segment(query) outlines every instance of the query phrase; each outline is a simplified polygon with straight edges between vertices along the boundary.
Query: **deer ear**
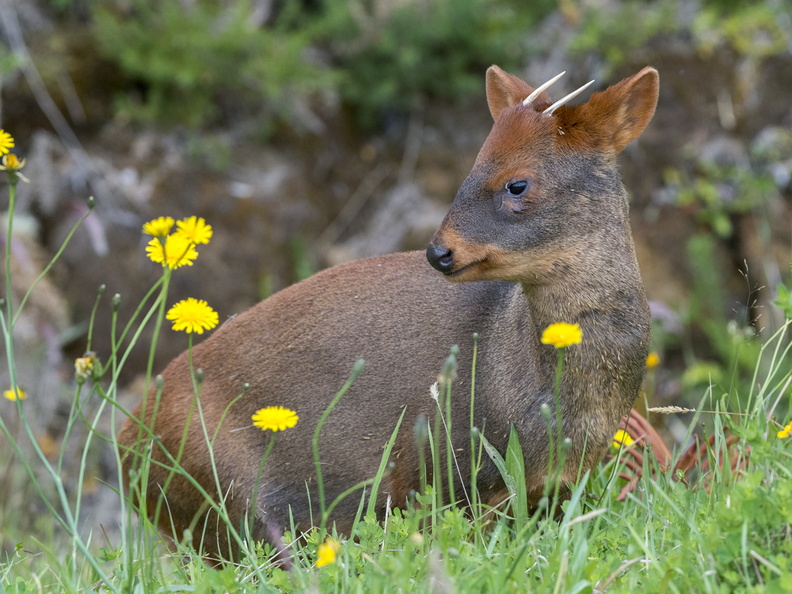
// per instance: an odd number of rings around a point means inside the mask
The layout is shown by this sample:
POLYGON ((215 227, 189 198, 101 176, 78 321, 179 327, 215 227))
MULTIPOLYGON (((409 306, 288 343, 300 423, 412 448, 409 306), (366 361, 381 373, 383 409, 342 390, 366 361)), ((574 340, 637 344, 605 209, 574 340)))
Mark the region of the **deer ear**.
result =
POLYGON ((646 67, 638 73, 610 87, 603 92, 594 94, 588 102, 580 106, 579 116, 602 144, 601 148, 618 153, 641 134, 653 116, 657 104, 659 91, 659 74, 654 68, 646 67))
POLYGON ((486 73, 486 93, 488 105, 493 119, 497 120, 500 113, 505 109, 514 105, 524 100, 534 89, 529 85, 515 76, 507 73, 494 64, 493 66, 489 67, 486 73))

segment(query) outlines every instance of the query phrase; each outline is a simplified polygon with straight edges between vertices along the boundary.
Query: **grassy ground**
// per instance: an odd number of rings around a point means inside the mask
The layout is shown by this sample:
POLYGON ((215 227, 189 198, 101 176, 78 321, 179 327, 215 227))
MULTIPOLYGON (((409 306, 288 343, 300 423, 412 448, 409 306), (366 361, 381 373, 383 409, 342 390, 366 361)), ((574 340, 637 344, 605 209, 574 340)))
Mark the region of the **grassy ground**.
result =
POLYGON ((549 518, 546 507, 532 514, 515 506, 469 512, 455 506, 434 507, 431 487, 422 498, 422 510, 395 511, 383 522, 364 515, 349 538, 333 533, 334 540, 325 540, 317 529, 296 542, 293 534, 286 534, 289 569, 274 564, 270 547, 259 547, 238 564, 212 567, 190 549, 169 556, 151 528, 128 520, 126 533, 112 546, 100 548, 86 540, 69 542, 59 534, 48 544, 29 537, 0 564, 0 583, 7 592, 114 591, 122 592, 377 591, 559 592, 632 591, 639 587, 651 592, 792 591, 791 555, 792 551, 792 446, 765 417, 774 393, 757 396, 748 415, 730 429, 742 438, 736 446, 741 456, 750 456, 747 469, 738 476, 716 463, 727 457, 723 425, 715 423, 715 446, 705 454, 711 466, 692 486, 676 479, 672 470, 650 478, 653 464, 648 462, 637 490, 622 501, 616 501, 623 482, 614 478, 618 457, 573 487, 571 499, 563 503, 560 519, 549 518), (319 548, 324 541, 338 547, 333 561, 319 548), (327 564, 316 567, 319 557, 327 564))

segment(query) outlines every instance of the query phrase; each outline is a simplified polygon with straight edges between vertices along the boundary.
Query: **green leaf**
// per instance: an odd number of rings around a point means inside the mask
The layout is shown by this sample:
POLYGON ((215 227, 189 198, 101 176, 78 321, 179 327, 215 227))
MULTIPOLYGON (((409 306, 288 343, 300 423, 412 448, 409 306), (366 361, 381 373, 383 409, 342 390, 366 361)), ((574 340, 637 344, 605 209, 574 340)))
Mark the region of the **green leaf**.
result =
POLYGON ((521 447, 513 426, 505 459, 489 441, 482 435, 479 435, 485 450, 498 469, 510 494, 511 504, 515 518, 520 526, 528 522, 527 499, 525 480, 524 458, 521 447))
POLYGON ((528 505, 527 488, 525 478, 525 461, 522 449, 514 426, 512 425, 505 458, 505 467, 508 474, 515 479, 515 490, 513 494, 512 507, 517 525, 522 526, 528 522, 528 505))
POLYGON ((792 291, 783 284, 779 284, 777 288, 778 294, 778 299, 773 303, 783 311, 786 318, 788 319, 792 319, 792 291))

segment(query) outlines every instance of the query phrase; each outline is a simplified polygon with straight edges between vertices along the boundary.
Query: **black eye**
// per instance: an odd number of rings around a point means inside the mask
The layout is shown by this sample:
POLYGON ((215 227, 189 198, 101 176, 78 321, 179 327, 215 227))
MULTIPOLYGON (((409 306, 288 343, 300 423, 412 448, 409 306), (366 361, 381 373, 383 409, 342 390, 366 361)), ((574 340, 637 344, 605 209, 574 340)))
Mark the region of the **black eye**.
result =
POLYGON ((518 180, 514 181, 511 181, 506 184, 505 189, 513 196, 519 196, 523 194, 527 189, 530 183, 526 180, 518 180))

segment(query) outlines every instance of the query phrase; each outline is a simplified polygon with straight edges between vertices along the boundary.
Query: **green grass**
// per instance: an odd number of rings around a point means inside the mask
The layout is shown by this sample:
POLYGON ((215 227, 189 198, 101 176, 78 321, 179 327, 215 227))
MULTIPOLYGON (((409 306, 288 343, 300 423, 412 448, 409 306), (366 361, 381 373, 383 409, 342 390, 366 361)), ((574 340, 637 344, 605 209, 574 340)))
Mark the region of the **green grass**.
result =
MULTIPOLYGON (((450 504, 439 495, 453 477, 453 464, 436 464, 412 507, 393 510, 380 522, 370 504, 388 467, 388 447, 378 474, 362 485, 351 485, 348 496, 360 500, 359 515, 350 535, 337 535, 327 521, 334 502, 316 501, 317 527, 305 534, 285 533, 279 562, 271 545, 250 542, 243 531, 229 529, 246 554, 234 564, 209 564, 198 552, 180 544, 170 552, 150 523, 136 514, 135 504, 110 484, 97 487, 113 497, 121 513, 119 530, 87 529, 93 524, 85 518, 89 481, 96 459, 108 454, 120 468, 114 428, 127 412, 120 402, 117 378, 132 348, 148 348, 152 356, 157 345, 136 345, 143 326, 162 325, 171 274, 180 273, 166 269, 130 320, 118 320, 118 298, 113 298, 113 349, 71 385, 73 394, 59 453, 46 453, 28 418, 29 401, 4 402, 0 424, 5 441, 0 452, 0 473, 6 492, 0 500, 1 527, 0 592, 378 592, 382 591, 437 592, 635 592, 792 592, 792 440, 776 435, 788 420, 791 385, 789 323, 758 348, 749 374, 737 366, 730 390, 714 397, 711 389, 702 391, 700 409, 721 412, 696 414, 689 427, 714 438, 692 481, 680 481, 674 470, 664 471, 647 455, 637 489, 620 502, 623 451, 570 486, 570 497, 560 503, 552 481, 537 511, 528 508, 519 443, 513 439, 507 452, 495 452, 471 425, 471 444, 477 463, 486 455, 495 460, 511 493, 508 500, 494 509, 483 505, 474 489, 467 494, 472 506, 450 504), (328 535, 340 544, 335 562, 316 568, 318 550, 328 535), (726 460, 734 453, 747 463, 747 469, 735 474, 726 460), (40 512, 31 518, 17 510, 30 508, 33 500, 40 512), (728 433, 740 437, 730 451, 725 447, 728 433)), ((437 416, 421 428, 434 460, 449 461, 447 399, 453 389, 454 351, 441 371, 437 416)), ((16 385, 14 329, 25 301, 16 304, 7 290, 0 314, 10 384, 16 385)), ((144 458, 131 478, 116 470, 116 483, 143 484, 147 462, 144 458)), ((321 422, 332 423, 331 409, 347 388, 341 389, 321 422)), ((170 462, 174 474, 183 473, 176 452, 170 462)), ((8 248, 6 252, 6 288, 11 284, 8 248)), ((223 501, 210 502, 223 518, 223 501)), ((150 364, 146 383, 157 385, 150 364)), ((10 211, 13 215, 15 184, 11 185, 10 211)), ((318 436, 314 440, 314 457, 319 461, 318 436)), ((12 231, 13 217, 8 218, 8 235, 12 231)))
POLYGON ((487 510, 473 517, 457 506, 432 509, 432 489, 418 499, 424 509, 394 510, 383 523, 364 515, 349 538, 333 535, 343 543, 335 563, 319 569, 313 567, 321 537, 318 529, 297 541, 292 533, 285 536, 293 567, 287 571, 272 564, 270 547, 256 548, 256 553, 237 564, 211 568, 192 550, 169 557, 149 527, 127 535, 128 543, 118 542, 113 550, 92 548, 93 561, 89 563, 82 552, 59 550, 29 538, 0 565, 0 582, 8 592, 57 591, 157 591, 239 592, 248 591, 437 591, 591 592, 608 586, 610 591, 629 591, 637 587, 654 592, 763 591, 789 591, 792 507, 792 461, 789 443, 775 437, 775 431, 756 413, 739 427, 751 449, 749 470, 738 480, 726 470, 714 470, 710 490, 691 488, 665 475, 641 481, 638 492, 622 503, 615 500, 620 484, 612 479, 612 466, 604 466, 575 486, 560 518, 549 518, 545 509, 529 515, 525 523, 510 521, 514 509, 487 510))

